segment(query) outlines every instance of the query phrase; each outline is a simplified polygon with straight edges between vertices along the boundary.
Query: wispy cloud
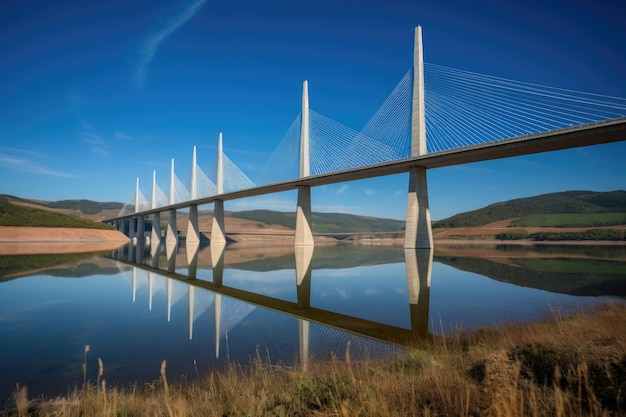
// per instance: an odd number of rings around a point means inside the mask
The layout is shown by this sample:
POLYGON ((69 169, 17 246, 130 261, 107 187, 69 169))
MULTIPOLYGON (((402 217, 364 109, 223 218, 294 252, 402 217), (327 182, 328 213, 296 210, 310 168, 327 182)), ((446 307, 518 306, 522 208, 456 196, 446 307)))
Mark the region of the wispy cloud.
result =
POLYGON ((363 191, 365 195, 370 196, 377 194, 378 194, 379 191, 375 189, 367 188, 363 188, 363 191))
POLYGON ((111 156, 110 152, 103 148, 99 147, 92 147, 91 150, 96 154, 103 157, 109 157, 111 156))
POLYGON ((335 195, 341 195, 346 193, 349 188, 350 187, 346 184, 342 184, 340 188, 335 192, 335 195))
POLYGON ((41 153, 29 150, 7 147, 0 147, 0 151, 4 152, 13 153, 23 154, 30 155, 36 157, 41 157, 45 156, 41 153))
POLYGON ((181 13, 169 20, 163 28, 149 36, 144 42, 140 50, 139 62, 134 75, 135 89, 141 89, 145 84, 146 74, 149 66, 155 57, 159 47, 168 37, 193 17, 207 0, 194 0, 181 13))
POLYGON ((79 122, 80 126, 85 130, 93 130, 93 126, 86 120, 84 119, 80 119, 79 122))
POLYGON ((54 170, 43 166, 40 162, 30 159, 3 154, 0 154, 0 166, 11 170, 39 174, 48 176, 65 177, 71 178, 76 176, 68 173, 54 170))
POLYGON ((85 120, 80 120, 80 124, 85 129, 80 134, 81 139, 83 143, 90 145, 90 151, 94 154, 100 157, 109 158, 111 155, 107 142, 103 137, 98 134, 96 129, 88 122, 85 120))
POLYGON ((118 139, 127 140, 132 141, 130 140, 134 140, 134 138, 122 132, 118 131, 117 130, 114 134, 114 136, 118 139))
POLYGON ((89 144, 103 145, 105 143, 103 139, 98 135, 94 133, 86 132, 82 132, 81 134, 83 142, 89 144))

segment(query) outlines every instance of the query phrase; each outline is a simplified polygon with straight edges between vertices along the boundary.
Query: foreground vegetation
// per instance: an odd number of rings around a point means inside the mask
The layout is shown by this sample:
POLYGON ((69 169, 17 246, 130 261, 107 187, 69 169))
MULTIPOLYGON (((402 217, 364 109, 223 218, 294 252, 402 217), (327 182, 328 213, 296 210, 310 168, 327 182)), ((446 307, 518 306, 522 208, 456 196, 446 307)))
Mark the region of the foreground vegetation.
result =
POLYGON ((626 317, 626 305, 604 305, 589 314, 580 313, 564 319, 556 310, 550 319, 530 325, 510 325, 502 328, 463 332, 451 337, 435 336, 420 342, 406 354, 389 360, 351 360, 349 345, 330 361, 312 363, 305 370, 272 365, 260 355, 247 365, 231 364, 225 370, 209 372, 204 378, 168 380, 166 361, 161 368, 161 379, 149 384, 127 388, 110 387, 105 383, 106 371, 101 361, 97 381, 88 382, 68 396, 29 404, 24 390, 16 394, 16 408, 6 415, 66 416, 379 416, 601 416, 626 415, 626 317))

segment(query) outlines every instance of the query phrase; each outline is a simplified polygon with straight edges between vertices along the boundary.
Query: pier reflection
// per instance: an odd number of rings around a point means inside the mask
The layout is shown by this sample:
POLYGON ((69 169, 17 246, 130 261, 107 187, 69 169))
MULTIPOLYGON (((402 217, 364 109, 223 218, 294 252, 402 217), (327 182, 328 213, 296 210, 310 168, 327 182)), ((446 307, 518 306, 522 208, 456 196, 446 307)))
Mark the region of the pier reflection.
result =
MULTIPOLYGON (((355 335, 366 339, 393 345, 408 346, 428 335, 431 272, 433 261, 433 250, 405 250, 398 248, 359 248, 336 246, 314 248, 310 246, 269 248, 249 247, 240 248, 219 244, 202 246, 198 243, 168 246, 167 242, 154 249, 128 245, 110 256, 119 261, 122 269, 131 269, 133 279, 133 300, 135 302, 139 275, 148 275, 149 309, 152 309, 152 301, 157 279, 163 281, 158 285, 167 293, 167 320, 171 318, 172 306, 186 296, 188 305, 189 339, 193 339, 194 323, 200 314, 212 310, 215 333, 215 357, 220 357, 220 340, 258 307, 269 309, 297 318, 299 355, 302 366, 306 367, 311 351, 319 353, 322 345, 331 350, 355 335), (369 279, 395 288, 396 294, 388 307, 394 310, 392 320, 385 308, 368 307, 368 303, 377 291, 364 277, 363 270, 370 270, 369 279), (344 306, 328 307, 325 303, 326 289, 311 293, 317 278, 335 281, 338 293, 346 300, 344 306), (397 271, 405 271, 405 275, 400 277, 380 274, 394 264, 397 271), (406 317, 397 319, 397 311, 405 311, 406 317), (290 271, 292 277, 290 282, 282 278, 290 271), (315 324, 315 336, 311 335, 311 323, 315 324), (399 288, 398 283, 404 281, 404 288, 399 288), (406 306, 397 306, 400 299, 406 306)), ((386 305, 384 299, 378 304, 386 305)))

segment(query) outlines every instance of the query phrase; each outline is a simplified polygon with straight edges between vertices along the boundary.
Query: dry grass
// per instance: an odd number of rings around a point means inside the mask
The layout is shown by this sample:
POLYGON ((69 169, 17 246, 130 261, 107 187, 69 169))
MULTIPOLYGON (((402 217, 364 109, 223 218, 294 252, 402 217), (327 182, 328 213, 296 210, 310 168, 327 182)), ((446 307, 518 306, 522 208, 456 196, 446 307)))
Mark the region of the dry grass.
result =
MULTIPOLYGON (((68 396, 42 401, 30 408, 31 415, 44 416, 340 416, 601 416, 626 415, 626 309, 625 305, 605 305, 590 313, 561 318, 556 310, 552 319, 528 325, 515 325, 460 334, 451 338, 436 337, 420 342, 405 355, 385 361, 371 360, 351 361, 348 348, 330 361, 309 364, 306 371, 271 365, 259 355, 246 365, 230 364, 222 372, 213 372, 198 380, 168 381, 165 360, 161 368, 161 379, 141 387, 107 388, 101 368, 97 385, 88 383, 68 396)), ((19 416, 27 415, 24 391, 16 395, 16 408, 5 414, 19 416)))

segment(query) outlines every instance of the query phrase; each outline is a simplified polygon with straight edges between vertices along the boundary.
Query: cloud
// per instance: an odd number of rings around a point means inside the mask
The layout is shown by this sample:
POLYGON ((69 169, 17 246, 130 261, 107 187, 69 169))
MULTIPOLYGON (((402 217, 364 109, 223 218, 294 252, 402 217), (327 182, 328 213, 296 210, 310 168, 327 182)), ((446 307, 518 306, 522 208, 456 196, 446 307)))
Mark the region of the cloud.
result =
POLYGON ((340 195, 345 194, 349 187, 347 184, 342 184, 340 188, 335 192, 335 195, 340 195))
POLYGON ((135 88, 139 91, 145 84, 146 73, 150 64, 155 57, 159 47, 167 38, 195 15, 207 0, 194 0, 188 7, 175 17, 169 20, 165 26, 155 33, 149 36, 144 42, 140 50, 139 63, 135 71, 134 78, 135 88))
POLYGON ((69 178, 76 177, 75 175, 50 169, 43 166, 38 162, 30 159, 21 158, 4 154, 0 154, 0 165, 8 169, 18 171, 39 174, 48 176, 65 177, 69 178))
POLYGON ((84 130, 93 130, 93 126, 86 120, 84 119, 80 119, 79 122, 81 126, 84 130))
POLYGON ((103 157, 109 157, 111 156, 110 152, 103 148, 99 147, 92 147, 91 151, 103 157))
POLYGON ((117 139, 128 140, 134 140, 134 138, 127 135, 122 132, 116 131, 114 134, 117 139))
POLYGON ((363 191, 365 195, 370 196, 377 194, 378 194, 378 190, 374 189, 367 188, 363 188, 363 191))
POLYGON ((82 142, 89 145, 93 145, 90 148, 91 152, 101 157, 105 157, 107 158, 111 156, 109 149, 108 151, 107 141, 95 132, 95 129, 87 122, 81 119, 81 125, 91 131, 84 131, 80 133, 82 138, 82 142))
POLYGON ((0 151, 2 151, 12 153, 16 153, 25 154, 37 157, 43 157, 44 155, 40 153, 34 151, 15 148, 7 147, 0 147, 0 151))
POLYGON ((82 132, 81 135, 83 138, 83 142, 89 144, 102 145, 105 143, 103 139, 98 135, 93 133, 87 132, 82 132))

